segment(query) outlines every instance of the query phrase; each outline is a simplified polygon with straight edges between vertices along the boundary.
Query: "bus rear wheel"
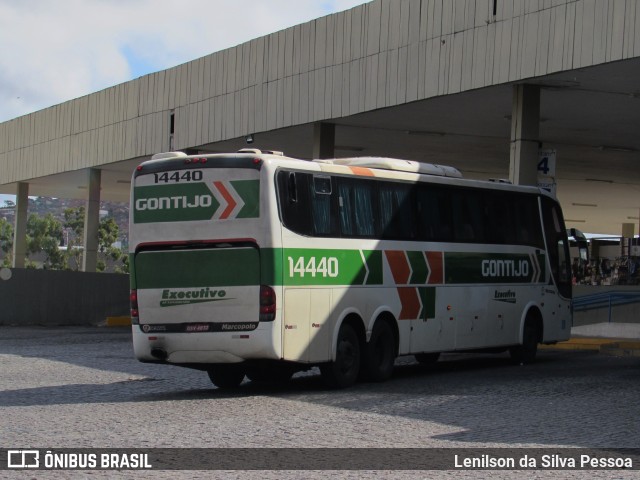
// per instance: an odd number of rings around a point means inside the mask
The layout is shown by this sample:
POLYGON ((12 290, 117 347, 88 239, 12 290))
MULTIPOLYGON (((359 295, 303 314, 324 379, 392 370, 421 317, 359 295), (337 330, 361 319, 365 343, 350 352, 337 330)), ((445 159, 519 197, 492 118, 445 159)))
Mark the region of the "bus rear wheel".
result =
POLYGON ((320 366, 322 376, 326 384, 331 388, 345 388, 354 384, 357 380, 360 368, 360 343, 357 335, 354 329, 348 324, 343 324, 340 328, 338 335, 336 349, 336 357, 334 361, 320 366))
POLYGON ((266 366, 262 366, 252 367, 247 369, 246 376, 253 382, 258 383, 285 384, 290 380, 295 370, 287 366, 273 365, 268 365, 266 366))
POLYGON ((219 388, 224 389, 236 388, 241 384, 245 376, 245 370, 243 365, 239 364, 225 364, 223 365, 217 365, 207 370, 208 375, 213 384, 219 388))
POLYGON ((385 320, 380 320, 375 323, 370 340, 366 345, 364 351, 364 379, 371 381, 378 382, 386 380, 392 376, 396 356, 395 337, 393 330, 389 324, 385 320))
POLYGON ((537 346, 541 339, 541 333, 537 322, 530 316, 528 316, 525 322, 523 334, 522 344, 510 348, 509 351, 512 361, 518 364, 528 364, 534 362, 537 352, 537 346))

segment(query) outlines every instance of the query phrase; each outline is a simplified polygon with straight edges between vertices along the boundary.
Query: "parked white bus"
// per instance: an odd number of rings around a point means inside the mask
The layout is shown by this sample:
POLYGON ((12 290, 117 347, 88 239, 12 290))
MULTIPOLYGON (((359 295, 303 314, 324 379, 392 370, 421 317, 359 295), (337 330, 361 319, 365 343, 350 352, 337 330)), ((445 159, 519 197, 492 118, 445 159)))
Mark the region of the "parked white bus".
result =
POLYGON ((345 388, 360 378, 379 381, 389 378, 398 355, 414 355, 420 363, 435 362, 442 351, 508 350, 519 364, 534 360, 538 345, 569 339, 572 320, 569 246, 559 203, 539 188, 462 179, 457 169, 403 160, 371 157, 309 161, 288 158, 279 153, 242 150, 238 153, 192 156, 179 152, 159 154, 138 166, 132 178, 130 225, 130 252, 132 325, 135 356, 141 361, 178 365, 207 371, 212 382, 219 387, 237 387, 247 375, 252 380, 287 380, 294 372, 318 365, 328 385, 345 388))

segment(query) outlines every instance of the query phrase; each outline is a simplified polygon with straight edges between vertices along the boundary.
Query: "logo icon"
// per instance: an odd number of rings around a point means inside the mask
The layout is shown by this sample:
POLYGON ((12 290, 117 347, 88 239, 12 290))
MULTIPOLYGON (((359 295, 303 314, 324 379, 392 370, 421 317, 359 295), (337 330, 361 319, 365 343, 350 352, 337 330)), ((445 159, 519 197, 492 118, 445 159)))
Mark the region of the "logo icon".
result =
POLYGON ((39 468, 39 450, 8 450, 8 455, 7 460, 8 464, 8 468, 39 468))

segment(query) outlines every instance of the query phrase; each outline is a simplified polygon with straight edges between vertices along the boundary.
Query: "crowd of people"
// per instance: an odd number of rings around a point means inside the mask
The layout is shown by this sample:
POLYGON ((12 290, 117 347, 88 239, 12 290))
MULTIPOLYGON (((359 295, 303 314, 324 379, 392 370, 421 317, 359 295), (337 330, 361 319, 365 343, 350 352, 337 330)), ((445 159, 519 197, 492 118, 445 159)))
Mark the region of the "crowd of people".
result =
POLYGON ((582 262, 577 258, 574 259, 572 268, 574 284, 593 285, 635 285, 639 283, 638 271, 640 270, 640 257, 621 256, 612 260, 608 258, 596 258, 587 263, 582 262))

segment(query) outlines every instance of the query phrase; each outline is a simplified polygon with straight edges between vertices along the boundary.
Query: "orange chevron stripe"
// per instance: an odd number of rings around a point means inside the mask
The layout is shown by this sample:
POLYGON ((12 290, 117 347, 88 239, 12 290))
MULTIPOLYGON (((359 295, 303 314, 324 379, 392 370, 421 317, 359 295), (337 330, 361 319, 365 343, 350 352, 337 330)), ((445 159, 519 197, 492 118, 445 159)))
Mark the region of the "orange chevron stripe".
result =
POLYGON ((237 205, 237 202, 233 198, 224 185, 221 181, 215 181, 214 185, 220 192, 227 203, 227 206, 221 215, 219 219, 227 219, 231 213, 237 205))
POLYGON ((428 284, 442 284, 444 279, 444 271, 443 256, 443 252, 425 252, 427 257, 428 263, 429 268, 431 273, 429 277, 428 284))
POLYGON ((418 319, 421 309, 420 299, 417 288, 413 287, 399 287, 397 289, 401 304, 401 311, 399 315, 399 320, 411 320, 418 319))
POLYGON ((364 176, 375 176, 374 174, 369 168, 361 167, 349 166, 351 167, 348 167, 354 174, 364 176))
POLYGON ((385 254, 393 275, 394 281, 397 285, 407 284, 409 281, 411 271, 404 251, 397 251, 385 250, 385 254))

